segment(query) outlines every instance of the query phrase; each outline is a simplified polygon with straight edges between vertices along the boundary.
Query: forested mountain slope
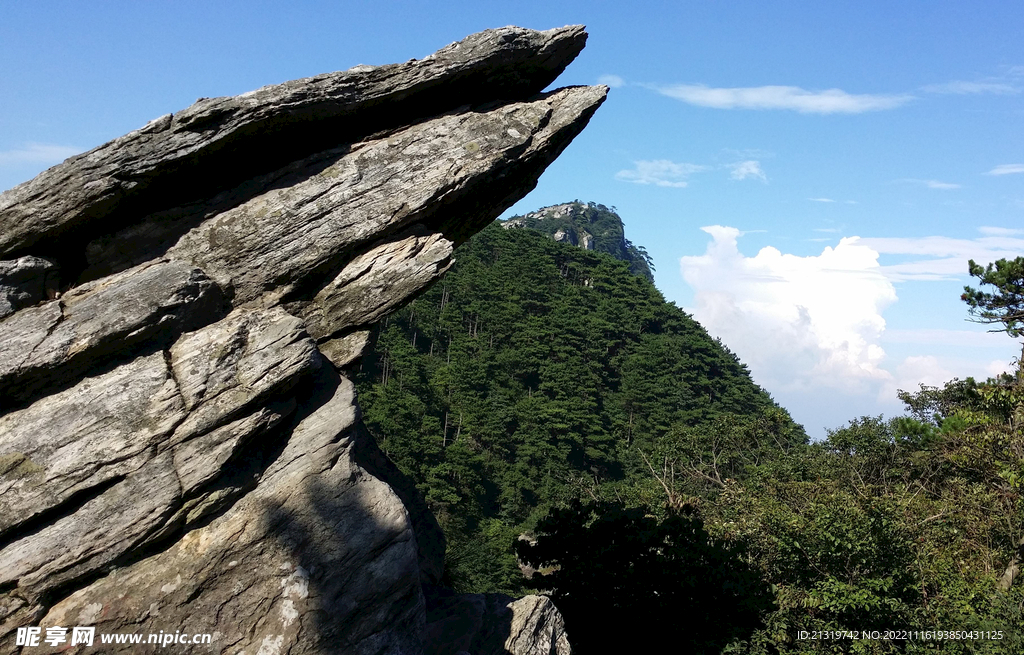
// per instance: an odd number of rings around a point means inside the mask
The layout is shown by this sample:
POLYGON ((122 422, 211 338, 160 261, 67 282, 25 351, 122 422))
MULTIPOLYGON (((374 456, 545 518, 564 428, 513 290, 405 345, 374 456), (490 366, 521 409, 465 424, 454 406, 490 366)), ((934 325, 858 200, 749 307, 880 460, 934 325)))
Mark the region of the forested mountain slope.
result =
MULTIPOLYGON (((786 425, 793 441, 802 442, 805 434, 751 379, 744 365, 682 310, 664 300, 643 271, 631 273, 631 264, 599 251, 568 247, 530 229, 503 229, 496 222, 456 251, 456 264, 436 286, 379 326, 374 349, 364 358, 358 382, 367 425, 391 459, 416 481, 450 539, 447 566, 452 584, 464 590, 515 591, 523 584, 510 544, 555 504, 649 472, 637 452, 651 452, 659 439, 674 429, 708 425, 721 416, 758 416, 770 410, 786 425)), ((600 205, 571 205, 605 221, 613 220, 621 240, 622 228, 618 217, 600 205)))
POLYGON ((415 480, 446 532, 446 584, 463 591, 546 591, 560 609, 575 653, 658 652, 669 642, 682 652, 810 655, 814 653, 1024 653, 1024 588, 1019 581, 1024 552, 1024 394, 1019 377, 976 383, 971 379, 900 395, 912 417, 859 417, 812 445, 800 427, 752 382, 743 364, 680 309, 667 303, 643 275, 630 273, 630 263, 555 237, 554 223, 585 209, 615 215, 601 206, 571 203, 542 210, 515 230, 493 224, 456 251, 457 263, 437 285, 378 327, 376 349, 365 355, 358 381, 367 425, 389 456, 415 480), (807 635, 859 635, 825 642, 807 635), (516 556, 535 573, 524 579, 516 556))

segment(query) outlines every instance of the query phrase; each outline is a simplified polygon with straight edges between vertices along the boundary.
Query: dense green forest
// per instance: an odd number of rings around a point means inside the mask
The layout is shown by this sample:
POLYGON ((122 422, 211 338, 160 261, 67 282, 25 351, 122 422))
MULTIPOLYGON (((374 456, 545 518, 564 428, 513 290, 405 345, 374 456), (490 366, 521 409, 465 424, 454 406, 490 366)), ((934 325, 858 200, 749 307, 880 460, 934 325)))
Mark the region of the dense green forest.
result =
MULTIPOLYGON (((549 592, 564 615, 574 647, 581 653, 658 651, 664 639, 691 653, 945 652, 1024 653, 1024 594, 1017 578, 1024 555, 1024 394, 1018 380, 961 381, 901 394, 910 415, 895 419, 859 417, 818 443, 809 443, 802 429, 755 384, 739 360, 680 309, 665 301, 641 269, 606 244, 591 251, 554 241, 552 229, 504 229, 496 222, 457 250, 457 263, 436 286, 377 328, 375 348, 363 360, 358 382, 367 425, 389 457, 415 480, 448 537, 446 584, 459 591, 549 592), (801 640, 801 633, 880 631, 878 639, 801 640), (884 639, 885 631, 969 631, 970 638, 919 637, 884 639)), ((964 295, 983 319, 993 295, 964 295)), ((575 204, 605 222, 616 215, 604 206, 575 204)))
POLYGON ((665 301, 647 278, 630 273, 628 264, 604 253, 565 246, 528 229, 503 229, 495 223, 457 250, 457 263, 435 287, 381 324, 374 353, 365 360, 360 377, 360 401, 368 426, 391 459, 416 480, 449 537, 448 571, 456 588, 520 592, 524 582, 510 545, 511 539, 530 528, 552 505, 611 483, 650 475, 636 452, 651 451, 662 437, 680 426, 700 426, 722 416, 776 416, 789 425, 797 442, 805 436, 751 379, 742 363, 681 310, 665 301))

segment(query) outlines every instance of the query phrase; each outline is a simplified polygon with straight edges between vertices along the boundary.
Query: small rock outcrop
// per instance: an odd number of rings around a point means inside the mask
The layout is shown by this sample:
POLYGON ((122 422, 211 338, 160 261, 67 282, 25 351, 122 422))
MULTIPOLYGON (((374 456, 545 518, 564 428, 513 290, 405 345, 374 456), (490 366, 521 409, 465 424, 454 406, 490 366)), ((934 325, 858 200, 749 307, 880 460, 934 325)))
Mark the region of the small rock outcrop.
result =
POLYGON ((210 643, 175 643, 176 652, 262 655, 447 653, 448 645, 495 643, 515 654, 568 652, 559 616, 547 599, 528 597, 479 614, 500 618, 462 639, 429 623, 424 590, 441 580, 444 539, 412 484, 383 456, 361 424, 353 385, 345 372, 365 348, 372 325, 420 293, 451 266, 453 249, 533 188, 540 174, 585 126, 607 93, 606 87, 572 87, 541 93, 580 52, 587 37, 581 26, 540 32, 511 27, 481 32, 421 60, 379 67, 367 66, 263 88, 237 97, 207 99, 63 163, 0 196, 0 652, 16 652, 18 628, 92 626, 97 635, 94 647, 45 642, 24 652, 163 653, 148 634, 211 634, 210 643), (142 635, 142 643, 98 643, 102 634, 142 635))
POLYGON ((533 595, 517 599, 500 594, 465 594, 459 595, 428 587, 427 638, 426 655, 456 655, 463 652, 478 655, 568 655, 572 653, 561 615, 548 597, 533 595))
POLYGON ((45 299, 54 297, 58 286, 55 265, 48 260, 36 257, 28 256, 13 260, 0 261, 0 319, 17 310, 37 303, 45 299))

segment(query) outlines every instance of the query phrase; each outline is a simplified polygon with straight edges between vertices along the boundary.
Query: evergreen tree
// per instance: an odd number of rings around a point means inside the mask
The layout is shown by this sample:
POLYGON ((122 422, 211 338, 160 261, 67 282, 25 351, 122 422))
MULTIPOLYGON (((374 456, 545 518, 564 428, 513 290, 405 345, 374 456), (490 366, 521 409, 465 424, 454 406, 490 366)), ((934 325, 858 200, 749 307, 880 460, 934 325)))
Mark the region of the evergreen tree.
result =
MULTIPOLYGON (((1024 336, 1024 256, 1011 260, 1001 259, 984 267, 976 264, 974 260, 969 260, 969 274, 979 279, 980 284, 995 287, 995 292, 991 293, 965 286, 961 299, 967 303, 972 320, 986 324, 1003 324, 996 331, 1003 331, 1013 338, 1024 336)), ((1024 344, 1022 344, 1022 354, 1018 361, 1018 381, 1024 381, 1024 344)))

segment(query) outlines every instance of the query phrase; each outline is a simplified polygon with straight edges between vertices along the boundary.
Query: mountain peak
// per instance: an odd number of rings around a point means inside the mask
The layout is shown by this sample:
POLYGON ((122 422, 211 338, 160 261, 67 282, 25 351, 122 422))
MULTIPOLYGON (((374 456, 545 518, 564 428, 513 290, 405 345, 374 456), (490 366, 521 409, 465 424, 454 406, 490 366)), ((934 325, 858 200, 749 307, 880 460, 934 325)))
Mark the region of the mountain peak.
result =
POLYGON ((546 207, 521 216, 515 216, 501 223, 504 228, 526 228, 543 233, 558 242, 567 243, 584 249, 604 252, 630 264, 630 271, 653 282, 653 265, 649 256, 644 248, 633 244, 625 238, 623 222, 616 210, 597 203, 575 201, 546 207))

